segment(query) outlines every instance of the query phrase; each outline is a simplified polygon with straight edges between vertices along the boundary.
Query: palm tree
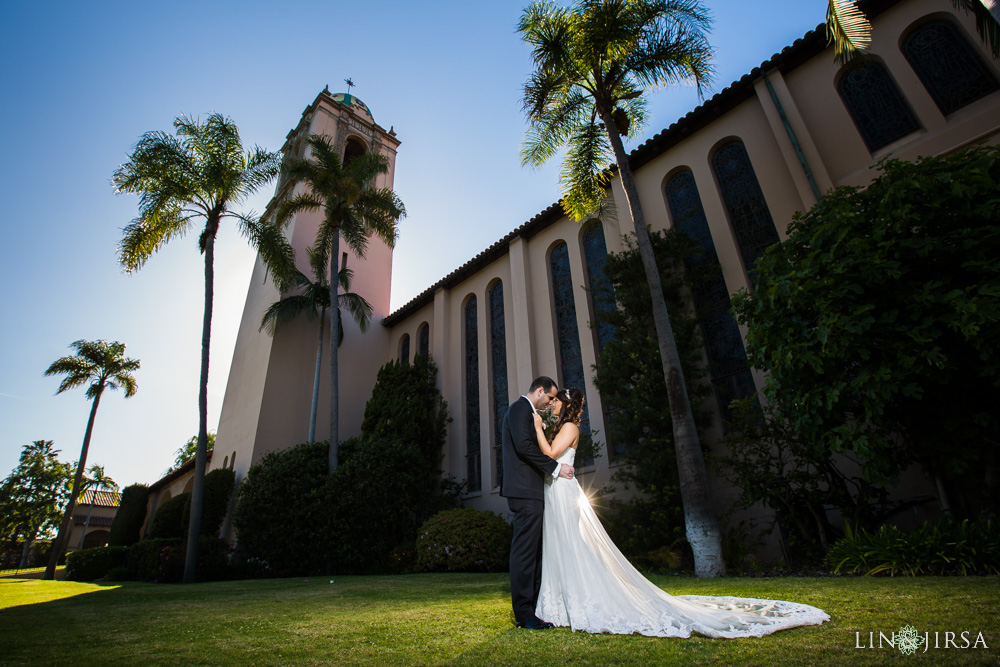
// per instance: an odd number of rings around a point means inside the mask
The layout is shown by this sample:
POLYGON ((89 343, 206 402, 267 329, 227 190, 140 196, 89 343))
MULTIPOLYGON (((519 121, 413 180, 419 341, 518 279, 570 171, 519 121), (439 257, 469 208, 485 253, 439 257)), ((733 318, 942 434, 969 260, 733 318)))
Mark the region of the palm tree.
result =
MULTIPOLYGON (((842 63, 867 50, 870 40, 871 27, 868 19, 859 8, 856 0, 828 0, 827 25, 828 42, 834 46, 836 60, 842 63)), ((994 58, 1000 58, 1000 23, 982 0, 951 0, 953 7, 974 15, 976 22, 976 29, 983 42, 988 44, 994 58)))
MULTIPOLYGON (((330 292, 321 255, 312 248, 307 248, 314 279, 310 279, 297 270, 287 285, 282 285, 282 292, 292 289, 299 289, 299 293, 284 297, 270 306, 263 316, 259 330, 266 328, 270 336, 274 336, 277 328, 302 314, 319 319, 319 329, 308 432, 308 442, 314 442, 322 359, 322 354, 327 310, 330 304, 330 292)), ((338 271, 338 280, 344 292, 338 296, 340 306, 347 309, 363 332, 367 331, 372 315, 372 306, 360 295, 350 292, 354 271, 344 266, 338 271)), ((343 339, 344 332, 341 324, 338 334, 338 348, 343 339)))
POLYGON ((88 384, 86 395, 93 402, 72 487, 74 491, 70 496, 55 542, 52 547, 44 578, 54 579, 56 567, 68 537, 78 494, 75 490, 83 489, 83 477, 98 405, 105 390, 122 388, 127 399, 135 394, 137 386, 133 373, 141 366, 139 361, 124 356, 126 344, 104 340, 92 341, 77 340, 69 346, 77 352, 72 356, 62 357, 51 364, 44 375, 65 375, 56 393, 88 384))
POLYGON ((725 573, 718 522, 709 502, 707 473, 645 219, 621 135, 634 136, 645 119, 643 91, 679 82, 693 82, 700 92, 712 75, 711 51, 705 35, 711 23, 706 10, 695 0, 580 0, 571 8, 562 8, 550 2, 535 2, 524 11, 517 30, 531 47, 535 69, 524 88, 523 107, 531 124, 522 149, 523 163, 538 166, 553 156, 563 146, 568 146, 561 175, 564 190, 563 207, 574 219, 583 220, 601 209, 611 176, 608 164, 614 158, 625 195, 650 292, 652 308, 671 415, 687 536, 693 550, 697 576, 720 576, 725 573))
POLYGON ((224 219, 232 219, 273 273, 280 275, 290 272, 295 255, 280 229, 262 222, 252 214, 235 213, 232 209, 275 177, 280 165, 279 155, 256 146, 245 152, 236 125, 231 119, 214 112, 204 123, 182 116, 175 119, 176 137, 164 132, 148 132, 141 137, 128 161, 114 172, 113 181, 119 193, 131 193, 140 195, 139 216, 126 227, 119 245, 119 259, 126 272, 136 271, 164 244, 187 233, 196 219, 204 219, 204 227, 199 236, 199 247, 205 258, 205 288, 199 404, 199 427, 190 523, 183 582, 194 582, 203 505, 207 444, 207 395, 214 273, 214 245, 219 227, 224 219))
MULTIPOLYGON (((404 205, 390 188, 380 188, 375 185, 376 176, 388 173, 388 159, 378 153, 366 153, 345 162, 326 137, 311 135, 308 140, 312 158, 290 158, 283 167, 290 179, 309 185, 308 190, 282 202, 277 211, 278 225, 285 225, 297 211, 323 209, 323 215, 313 247, 316 264, 329 272, 329 304, 340 303, 339 292, 340 281, 336 277, 341 237, 349 248, 363 259, 370 237, 375 236, 392 248, 397 236, 397 223, 405 214, 404 205)), ((330 348, 330 425, 329 474, 333 474, 338 464, 339 387, 338 382, 338 346, 331 335, 330 348)), ((339 308, 331 308, 333 329, 340 331, 339 308)))
POLYGON ((117 491, 119 487, 115 481, 105 474, 104 467, 94 463, 88 470, 89 477, 85 478, 83 488, 81 488, 81 495, 87 490, 93 490, 93 496, 92 500, 89 504, 88 511, 84 526, 84 529, 79 542, 78 549, 83 549, 86 535, 88 530, 93 508, 97 500, 98 493, 103 490, 117 491))

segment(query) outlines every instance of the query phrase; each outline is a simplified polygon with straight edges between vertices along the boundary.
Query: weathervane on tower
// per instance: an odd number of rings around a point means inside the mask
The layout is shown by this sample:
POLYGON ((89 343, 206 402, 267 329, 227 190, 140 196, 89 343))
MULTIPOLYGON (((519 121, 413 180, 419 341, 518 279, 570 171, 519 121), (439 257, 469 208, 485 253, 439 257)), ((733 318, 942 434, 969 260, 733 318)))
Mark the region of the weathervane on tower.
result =
POLYGON ((346 78, 344 80, 348 87, 348 94, 351 94, 351 88, 355 86, 351 78, 346 78))

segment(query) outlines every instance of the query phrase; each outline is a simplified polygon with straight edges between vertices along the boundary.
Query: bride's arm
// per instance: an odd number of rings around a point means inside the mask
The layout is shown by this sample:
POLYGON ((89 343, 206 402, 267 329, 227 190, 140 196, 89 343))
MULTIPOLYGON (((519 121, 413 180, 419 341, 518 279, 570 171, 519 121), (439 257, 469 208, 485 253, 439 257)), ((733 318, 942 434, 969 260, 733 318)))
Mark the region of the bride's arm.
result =
POLYGON ((534 412, 533 416, 536 435, 539 447, 543 454, 554 459, 557 455, 553 453, 552 447, 547 441, 544 431, 542 417, 538 414, 534 412))
POLYGON ((550 447, 551 453, 546 452, 551 458, 556 458, 562 454, 568 447, 575 447, 579 437, 579 428, 574 422, 568 422, 563 425, 555 436, 550 447))

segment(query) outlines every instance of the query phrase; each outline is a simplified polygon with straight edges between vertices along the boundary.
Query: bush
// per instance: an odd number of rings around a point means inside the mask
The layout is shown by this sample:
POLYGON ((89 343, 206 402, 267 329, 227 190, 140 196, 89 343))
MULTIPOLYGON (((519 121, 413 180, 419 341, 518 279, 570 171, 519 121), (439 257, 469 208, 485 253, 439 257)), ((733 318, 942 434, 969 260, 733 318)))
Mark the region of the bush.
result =
POLYGON ((512 527, 500 517, 490 512, 481 512, 470 508, 446 510, 429 519, 420 529, 416 545, 418 570, 433 572, 495 572, 507 570, 512 533, 512 527))
MULTIPOLYGON (((213 470, 205 475, 205 480, 203 504, 203 513, 200 532, 204 536, 217 537, 227 513, 235 482, 235 472, 227 468, 213 470)), ((183 509, 183 537, 187 537, 189 525, 191 504, 189 499, 183 509)))
POLYGON ((931 575, 954 574, 1000 574, 1000 531, 989 522, 978 523, 943 520, 936 523, 925 523, 907 535, 895 526, 885 525, 870 533, 862 529, 852 531, 849 525, 845 526, 845 536, 831 547, 827 555, 827 561, 837 573, 844 571, 869 575, 884 574, 931 575))
MULTIPOLYGON (((160 568, 162 564, 161 560, 170 549, 181 543, 180 538, 152 538, 137 543, 129 548, 127 561, 126 565, 130 579, 141 581, 158 581, 162 574, 160 568)), ((180 561, 181 571, 183 568, 183 557, 180 561)))
POLYGON ((112 569, 124 566, 127 558, 127 548, 119 546, 100 547, 73 551, 67 554, 65 576, 68 581, 91 581, 105 577, 112 569))
POLYGON ((190 493, 182 493, 166 501, 159 506, 154 514, 149 533, 152 539, 182 539, 186 532, 185 509, 190 497, 190 493))
POLYGON ((338 468, 332 480, 331 494, 333 505, 331 532, 334 542, 332 548, 333 560, 331 572, 344 573, 394 572, 400 570, 402 564, 393 559, 393 551, 398 546, 414 542, 420 522, 420 507, 429 500, 425 472, 421 465, 423 455, 415 445, 359 439, 353 452, 338 468))
MULTIPOLYGON (((228 469, 218 469, 205 474, 201 536, 217 537, 227 512, 235 481, 235 473, 228 469)), ((173 538, 186 539, 188 535, 191 506, 191 493, 182 493, 166 501, 159 507, 154 515, 150 531, 150 538, 173 538)))
MULTIPOLYGON (((187 545, 186 541, 174 539, 150 539, 138 543, 129 549, 127 571, 127 576, 123 576, 119 571, 114 572, 116 577, 161 583, 176 583, 181 581, 183 577, 187 545)), ((224 540, 210 536, 202 535, 199 542, 198 561, 196 576, 196 581, 212 581, 230 578, 230 545, 224 540)))
MULTIPOLYGON (((266 569, 281 577, 326 572, 332 546, 330 527, 332 501, 328 471, 328 442, 302 444, 285 450, 268 452, 255 464, 251 466, 241 486, 233 518, 241 554, 244 558, 267 563, 266 569)), ((342 449, 349 449, 353 444, 349 441, 342 444, 342 449)))
POLYGON ((140 540, 140 529, 146 517, 149 492, 148 486, 141 484, 133 484, 122 489, 120 505, 111 525, 108 542, 108 546, 130 546, 140 540))

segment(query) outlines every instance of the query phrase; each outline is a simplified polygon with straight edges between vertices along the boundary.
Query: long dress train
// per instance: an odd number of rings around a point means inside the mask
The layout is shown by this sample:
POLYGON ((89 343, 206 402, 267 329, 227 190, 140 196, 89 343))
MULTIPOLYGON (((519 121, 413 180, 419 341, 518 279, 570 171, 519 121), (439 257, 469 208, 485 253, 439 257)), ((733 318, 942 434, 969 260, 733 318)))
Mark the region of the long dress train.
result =
MULTIPOLYGON (((544 502, 542 581, 536 611, 537 616, 556 625, 593 633, 632 634, 666 637, 690 637, 692 632, 716 638, 759 637, 785 628, 819 624, 830 619, 829 615, 816 607, 792 602, 723 596, 670 595, 642 576, 622 554, 609 537, 576 479, 546 479, 544 502)), ((556 460, 572 465, 576 449, 569 448, 556 460)))

